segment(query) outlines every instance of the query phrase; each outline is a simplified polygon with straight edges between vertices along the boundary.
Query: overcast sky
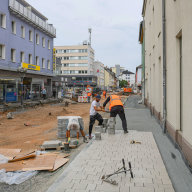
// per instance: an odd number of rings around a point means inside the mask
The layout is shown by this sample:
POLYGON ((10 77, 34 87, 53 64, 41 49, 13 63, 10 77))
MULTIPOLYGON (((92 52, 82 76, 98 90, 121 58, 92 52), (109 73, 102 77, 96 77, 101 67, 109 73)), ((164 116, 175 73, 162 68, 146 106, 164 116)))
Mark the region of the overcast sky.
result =
POLYGON ((141 64, 141 48, 138 42, 139 28, 140 21, 142 20, 141 13, 143 0, 26 0, 48 18, 49 23, 53 24, 57 31, 57 37, 54 42, 54 45, 75 45, 81 43, 89 38, 88 32, 88 28, 92 28, 92 46, 95 51, 95 60, 99 60, 109 67, 119 64, 124 67, 134 72, 136 67, 141 64))

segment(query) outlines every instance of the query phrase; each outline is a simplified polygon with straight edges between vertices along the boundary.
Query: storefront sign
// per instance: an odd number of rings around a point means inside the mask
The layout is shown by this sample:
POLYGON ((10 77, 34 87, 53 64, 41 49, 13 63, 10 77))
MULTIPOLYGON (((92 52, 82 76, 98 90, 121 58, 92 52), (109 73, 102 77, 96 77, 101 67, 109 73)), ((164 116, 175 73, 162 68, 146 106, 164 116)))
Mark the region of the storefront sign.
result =
POLYGON ((26 69, 38 71, 40 71, 40 66, 30 64, 26 63, 22 63, 22 67, 26 69))

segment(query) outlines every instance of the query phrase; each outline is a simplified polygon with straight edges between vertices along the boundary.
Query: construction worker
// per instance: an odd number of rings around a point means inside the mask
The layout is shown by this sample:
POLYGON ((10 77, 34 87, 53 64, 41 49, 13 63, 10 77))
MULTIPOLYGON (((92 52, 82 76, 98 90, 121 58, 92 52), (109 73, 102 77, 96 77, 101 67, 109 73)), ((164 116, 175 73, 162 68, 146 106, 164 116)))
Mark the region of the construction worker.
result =
POLYGON ((103 93, 103 97, 106 98, 106 91, 104 89, 103 93))
POLYGON ((88 92, 87 95, 88 99, 88 103, 90 103, 90 99, 92 95, 91 92, 88 92))
POLYGON ((97 125, 102 125, 103 121, 103 120, 102 116, 97 112, 102 111, 104 110, 102 109, 104 108, 100 107, 100 103, 99 103, 101 99, 101 96, 99 95, 98 94, 93 102, 92 102, 90 110, 90 116, 89 131, 89 139, 92 139, 92 129, 95 122, 95 120, 99 121, 99 124, 97 125))
POLYGON ((122 126, 125 134, 128 133, 127 127, 127 123, 124 110, 122 101, 121 100, 120 96, 116 95, 113 95, 113 94, 107 98, 103 105, 103 108, 105 108, 105 107, 109 101, 110 103, 109 107, 110 113, 110 117, 116 117, 117 115, 118 114, 122 122, 122 126))

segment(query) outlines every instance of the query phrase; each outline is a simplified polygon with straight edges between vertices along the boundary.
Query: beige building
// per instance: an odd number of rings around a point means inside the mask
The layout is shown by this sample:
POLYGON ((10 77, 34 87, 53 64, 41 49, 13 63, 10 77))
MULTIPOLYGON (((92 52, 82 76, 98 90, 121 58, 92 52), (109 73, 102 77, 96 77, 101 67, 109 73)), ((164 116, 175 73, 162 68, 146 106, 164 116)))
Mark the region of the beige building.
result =
POLYGON ((153 0, 144 0, 143 8, 144 26, 145 56, 145 102, 151 109, 151 110, 160 121, 173 140, 178 144, 189 164, 192 165, 192 101, 192 76, 192 41, 191 37, 192 25, 191 19, 192 19, 192 0, 165 0, 161 1, 153 0), (161 11, 165 9, 165 14, 161 11))
POLYGON ((104 70, 105 80, 105 89, 109 91, 110 90, 116 87, 116 82, 117 84, 115 74, 116 73, 112 72, 112 70, 107 67, 103 68, 106 70, 104 70))
POLYGON ((94 51, 91 47, 91 46, 87 44, 82 44, 84 45, 68 46, 57 46, 55 47, 56 51, 56 57, 61 59, 62 66, 61 69, 61 74, 64 75, 93 75, 94 73, 94 51))
POLYGON ((99 61, 95 61, 94 64, 94 73, 97 77, 97 86, 102 89, 104 89, 104 87, 105 81, 104 83, 105 78, 104 69, 104 65, 103 63, 99 61))

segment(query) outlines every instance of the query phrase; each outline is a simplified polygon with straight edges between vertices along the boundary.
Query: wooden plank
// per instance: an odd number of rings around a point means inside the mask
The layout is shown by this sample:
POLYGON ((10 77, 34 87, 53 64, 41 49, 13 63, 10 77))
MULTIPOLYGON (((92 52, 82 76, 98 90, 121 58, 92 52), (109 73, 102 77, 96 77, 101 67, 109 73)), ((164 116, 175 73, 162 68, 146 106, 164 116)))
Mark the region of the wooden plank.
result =
POLYGON ((56 170, 67 163, 67 162, 70 160, 59 156, 58 156, 55 161, 55 163, 53 169, 49 170, 50 171, 55 171, 56 170))
POLYGON ((19 171, 25 171, 42 170, 49 170, 53 169, 57 155, 55 154, 51 155, 39 155, 32 159, 25 160, 13 162, 12 163, 0 164, 0 170, 5 168, 6 172, 19 171))
POLYGON ((10 162, 14 162, 22 160, 30 159, 31 158, 35 158, 36 156, 36 154, 35 153, 31 154, 22 156, 16 157, 13 159, 8 161, 10 164, 10 162))
POLYGON ((16 156, 21 152, 21 149, 10 149, 0 148, 0 154, 3 155, 10 160, 14 158, 16 156))

